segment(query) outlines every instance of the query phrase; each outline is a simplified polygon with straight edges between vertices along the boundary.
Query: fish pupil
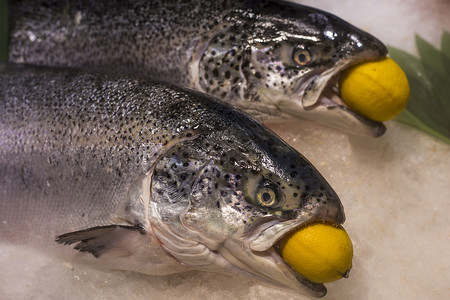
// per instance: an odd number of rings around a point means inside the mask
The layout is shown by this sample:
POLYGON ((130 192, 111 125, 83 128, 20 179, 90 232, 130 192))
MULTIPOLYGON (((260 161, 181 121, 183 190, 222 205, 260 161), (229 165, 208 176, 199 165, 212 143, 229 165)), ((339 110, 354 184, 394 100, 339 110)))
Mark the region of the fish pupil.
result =
POLYGON ((271 200, 271 196, 270 193, 266 192, 264 192, 262 196, 264 202, 269 202, 271 200))
POLYGON ((301 54, 298 56, 298 60, 301 62, 305 62, 306 60, 306 55, 305 54, 301 54))

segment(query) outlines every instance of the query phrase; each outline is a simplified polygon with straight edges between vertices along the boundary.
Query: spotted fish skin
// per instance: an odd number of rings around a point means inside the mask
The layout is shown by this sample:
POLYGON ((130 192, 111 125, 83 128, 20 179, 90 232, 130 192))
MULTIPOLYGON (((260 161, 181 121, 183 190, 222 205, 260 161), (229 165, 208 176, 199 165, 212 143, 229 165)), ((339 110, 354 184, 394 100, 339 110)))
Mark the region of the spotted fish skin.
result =
POLYGON ((333 88, 341 71, 349 66, 367 59, 377 59, 387 54, 386 47, 377 39, 333 15, 316 9, 282 1, 118 1, 38 1, 13 1, 10 6, 11 28, 9 50, 9 61, 54 66, 73 66, 131 73, 152 77, 202 91, 222 99, 262 120, 294 118, 307 118, 352 132, 377 136, 382 135, 386 129, 382 124, 369 120, 350 111, 333 88))
POLYGON ((84 257, 109 268, 129 270, 151 274, 169 274, 193 269, 218 272, 247 274, 280 288, 317 297, 325 295, 326 289, 322 284, 312 283, 291 269, 275 251, 277 241, 289 232, 316 219, 340 225, 345 219, 342 204, 334 191, 319 173, 303 156, 258 122, 227 104, 204 94, 148 80, 133 77, 84 72, 80 70, 9 64, 0 64, 0 201, 0 242, 33 245, 76 254, 71 248, 60 244, 73 244, 75 249, 88 254, 84 257))

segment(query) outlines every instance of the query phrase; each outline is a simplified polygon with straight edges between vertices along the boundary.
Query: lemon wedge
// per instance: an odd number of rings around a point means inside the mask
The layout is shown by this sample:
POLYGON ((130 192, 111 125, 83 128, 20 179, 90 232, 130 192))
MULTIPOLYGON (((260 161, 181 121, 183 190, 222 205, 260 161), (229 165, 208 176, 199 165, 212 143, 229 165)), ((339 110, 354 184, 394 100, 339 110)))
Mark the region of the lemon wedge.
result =
POLYGON ((283 258, 294 270, 309 280, 316 283, 325 283, 335 281, 347 275, 352 266, 353 248, 351 240, 344 229, 340 226, 336 227, 326 223, 316 222, 292 232, 283 238, 280 242, 280 251, 283 258))
POLYGON ((410 90, 407 78, 402 69, 391 59, 386 57, 380 60, 365 62, 351 67, 344 72, 339 83, 341 98, 347 104, 350 109, 359 114, 373 120, 382 122, 393 118, 399 114, 407 105, 410 94, 410 90))

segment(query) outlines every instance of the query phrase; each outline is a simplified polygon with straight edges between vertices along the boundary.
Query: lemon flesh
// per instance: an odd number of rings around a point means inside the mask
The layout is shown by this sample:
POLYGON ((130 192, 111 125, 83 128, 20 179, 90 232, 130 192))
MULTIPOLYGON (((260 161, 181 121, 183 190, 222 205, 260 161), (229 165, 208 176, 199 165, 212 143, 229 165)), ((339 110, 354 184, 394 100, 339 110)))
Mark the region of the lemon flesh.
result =
POLYGON ((340 80, 340 94, 343 101, 347 104, 350 109, 359 114, 373 120, 382 122, 393 118, 399 114, 407 105, 410 94, 410 90, 407 78, 403 70, 391 59, 386 57, 381 60, 366 62, 351 67, 344 72, 340 80))
POLYGON ((351 240, 346 232, 341 226, 335 227, 329 224, 316 222, 292 232, 282 239, 279 244, 281 255, 286 262, 297 272, 309 280, 316 283, 325 283, 335 281, 347 275, 352 266, 353 249, 351 240))

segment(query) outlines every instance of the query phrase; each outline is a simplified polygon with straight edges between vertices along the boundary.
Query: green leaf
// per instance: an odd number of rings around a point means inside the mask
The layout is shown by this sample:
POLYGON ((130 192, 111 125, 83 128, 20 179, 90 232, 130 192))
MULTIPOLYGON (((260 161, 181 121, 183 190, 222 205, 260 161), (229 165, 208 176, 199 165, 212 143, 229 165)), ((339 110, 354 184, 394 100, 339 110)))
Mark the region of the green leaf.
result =
POLYGON ((416 46, 420 56, 422 62, 429 67, 435 72, 443 76, 445 75, 445 71, 442 64, 442 54, 435 48, 430 44, 420 37, 421 36, 416 35, 416 46))
POLYGON ((437 49, 417 35, 416 40, 418 50, 420 57, 416 57, 397 48, 389 47, 390 57, 399 64, 407 76, 410 85, 411 93, 410 99, 405 111, 400 114, 395 120, 399 121, 414 127, 443 140, 450 144, 450 55, 450 33, 444 32, 442 39, 442 50, 437 49))
POLYGON ((423 123, 408 110, 406 109, 398 116, 397 116, 396 120, 416 128, 449 143, 450 143, 450 138, 445 137, 447 136, 442 135, 435 131, 430 129, 428 126, 423 123))
POLYGON ((450 33, 446 32, 444 32, 442 36, 441 43, 441 50, 443 54, 450 58, 450 33))
POLYGON ((442 57, 444 68, 447 74, 447 76, 450 76, 450 35, 448 32, 444 32, 442 36, 441 43, 441 47, 442 57))

